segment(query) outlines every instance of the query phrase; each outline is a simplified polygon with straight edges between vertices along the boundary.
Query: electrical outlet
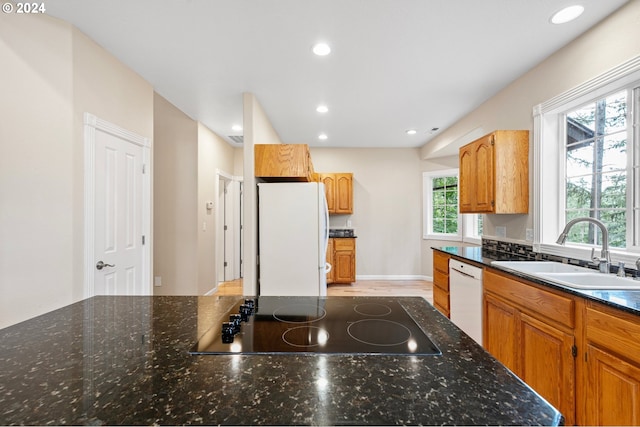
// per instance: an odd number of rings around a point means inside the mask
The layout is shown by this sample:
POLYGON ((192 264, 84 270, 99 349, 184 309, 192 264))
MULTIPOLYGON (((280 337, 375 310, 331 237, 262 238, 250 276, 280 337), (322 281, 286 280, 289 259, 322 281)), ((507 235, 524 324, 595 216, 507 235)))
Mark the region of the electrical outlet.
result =
POLYGON ((525 237, 526 241, 533 241, 534 236, 533 229, 527 228, 526 231, 526 235, 525 237))
POLYGON ((157 287, 161 287, 162 285, 162 283, 161 276, 155 276, 154 279, 154 286, 157 287))
POLYGON ((506 236, 506 227, 504 226, 498 226, 495 228, 496 236, 498 237, 505 238, 506 236))

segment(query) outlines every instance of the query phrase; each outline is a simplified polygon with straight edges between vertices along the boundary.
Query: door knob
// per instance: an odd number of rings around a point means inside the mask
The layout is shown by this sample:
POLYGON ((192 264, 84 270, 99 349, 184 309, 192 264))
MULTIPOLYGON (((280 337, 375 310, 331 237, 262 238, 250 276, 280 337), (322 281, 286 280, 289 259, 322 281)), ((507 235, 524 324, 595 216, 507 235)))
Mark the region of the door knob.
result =
POLYGON ((98 261, 96 265, 96 268, 99 270, 101 270, 105 267, 115 267, 115 264, 107 264, 102 261, 98 261))

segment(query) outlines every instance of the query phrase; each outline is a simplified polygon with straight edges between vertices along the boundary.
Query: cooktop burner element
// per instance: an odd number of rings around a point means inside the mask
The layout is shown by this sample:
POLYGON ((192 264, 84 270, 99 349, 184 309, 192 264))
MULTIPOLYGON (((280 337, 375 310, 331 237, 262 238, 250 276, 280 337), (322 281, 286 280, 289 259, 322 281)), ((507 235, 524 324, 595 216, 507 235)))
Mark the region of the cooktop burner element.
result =
POLYGON ((190 354, 230 354, 321 353, 336 354, 441 355, 440 351, 398 302, 385 298, 315 297, 267 297, 263 296, 239 301, 218 324, 214 324, 191 349, 190 354))

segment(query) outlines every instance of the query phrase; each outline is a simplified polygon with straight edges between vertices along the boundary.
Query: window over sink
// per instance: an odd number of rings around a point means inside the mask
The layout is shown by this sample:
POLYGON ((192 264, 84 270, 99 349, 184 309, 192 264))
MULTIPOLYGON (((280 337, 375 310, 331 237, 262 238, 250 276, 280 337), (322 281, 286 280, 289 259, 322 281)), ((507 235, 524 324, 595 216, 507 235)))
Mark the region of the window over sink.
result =
POLYGON ((587 223, 580 223, 572 228, 565 247, 555 243, 565 224, 573 218, 590 217, 598 219, 605 223, 609 231, 609 243, 614 261, 634 262, 640 252, 640 56, 534 108, 534 249, 547 253, 584 259, 588 259, 592 248, 600 248, 602 241, 600 230, 587 223))
POLYGON ((459 169, 450 169, 423 173, 423 239, 464 241, 481 244, 482 224, 482 216, 477 214, 460 214, 458 205, 459 187, 459 169))
MULTIPOLYGON (((564 223, 579 217, 592 217, 600 220, 606 225, 609 232, 609 246, 613 248, 626 248, 628 241, 633 242, 633 236, 627 236, 627 231, 633 231, 633 226, 628 224, 627 211, 627 195, 628 179, 638 167, 637 160, 628 157, 628 106, 633 89, 626 89, 598 99, 565 113, 565 158, 564 201, 565 209, 564 223)), ((600 230, 591 223, 584 222, 575 225, 570 231, 566 241, 576 243, 598 245, 602 244, 600 230)), ((631 199, 630 209, 637 211, 637 200, 631 199)))

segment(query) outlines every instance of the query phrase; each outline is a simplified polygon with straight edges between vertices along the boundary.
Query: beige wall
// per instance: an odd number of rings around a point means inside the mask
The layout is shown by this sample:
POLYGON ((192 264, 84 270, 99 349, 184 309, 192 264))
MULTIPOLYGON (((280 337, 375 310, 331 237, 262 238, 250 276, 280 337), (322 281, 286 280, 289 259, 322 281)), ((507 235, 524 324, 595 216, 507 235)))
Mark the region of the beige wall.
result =
MULTIPOLYGON (((554 54, 501 91, 478 108, 444 131, 437 137, 422 148, 422 158, 427 158, 433 151, 435 147, 453 142, 477 128, 482 128, 489 132, 496 129, 533 129, 533 118, 532 111, 534 106, 576 86, 640 54, 640 0, 632 0, 598 25, 554 54)), ((533 227, 533 220, 531 215, 485 215, 484 227, 486 235, 495 237, 495 226, 506 226, 506 238, 525 242, 525 229, 533 227)), ((530 179, 531 185, 530 194, 533 194, 533 179, 530 179)), ((530 159, 530 171, 533 164, 530 159)))
POLYGON ((151 139, 153 135, 152 90, 151 86, 70 25, 44 15, 24 17, 16 14, 0 14, 0 55, 2 62, 0 113, 0 238, 0 328, 80 300, 83 296, 84 215, 83 210, 83 113, 87 112, 151 139))
POLYGON ((422 175, 418 149, 352 149, 318 148, 313 147, 311 153, 314 169, 318 172, 354 172, 354 213, 350 215, 332 215, 330 221, 332 227, 345 228, 348 220, 357 233, 356 262, 356 273, 359 278, 414 278, 422 274, 420 253, 421 249, 422 175))
POLYGON ((197 295, 198 267, 197 223, 198 177, 198 127, 197 123, 156 93, 154 99, 154 211, 154 259, 153 276, 161 278, 162 286, 154 288, 154 295, 197 295))
POLYGON ((197 223, 198 243, 198 294, 205 294, 217 286, 217 275, 216 266, 218 266, 216 250, 216 239, 220 221, 218 205, 219 183, 217 171, 230 175, 235 175, 234 162, 237 152, 242 150, 231 146, 219 136, 203 125, 198 122, 198 192, 197 213, 198 219, 197 223), (214 209, 206 210, 206 201, 214 201, 214 209))
POLYGON ((250 93, 243 93, 243 121, 244 135, 243 170, 247 172, 244 176, 243 197, 244 214, 243 225, 243 291, 245 295, 255 295, 257 291, 257 275, 255 262, 257 254, 257 198, 256 183, 254 175, 254 144, 276 144, 283 143, 271 124, 264 110, 255 96, 250 93))
POLYGON ((217 208, 206 210, 206 201, 213 201, 216 207, 218 199, 218 171, 233 175, 238 148, 233 147, 206 127, 190 118, 162 97, 156 93, 154 107, 155 122, 154 173, 154 277, 160 277, 162 286, 154 287, 154 295, 202 295, 216 287, 216 252, 217 208))

